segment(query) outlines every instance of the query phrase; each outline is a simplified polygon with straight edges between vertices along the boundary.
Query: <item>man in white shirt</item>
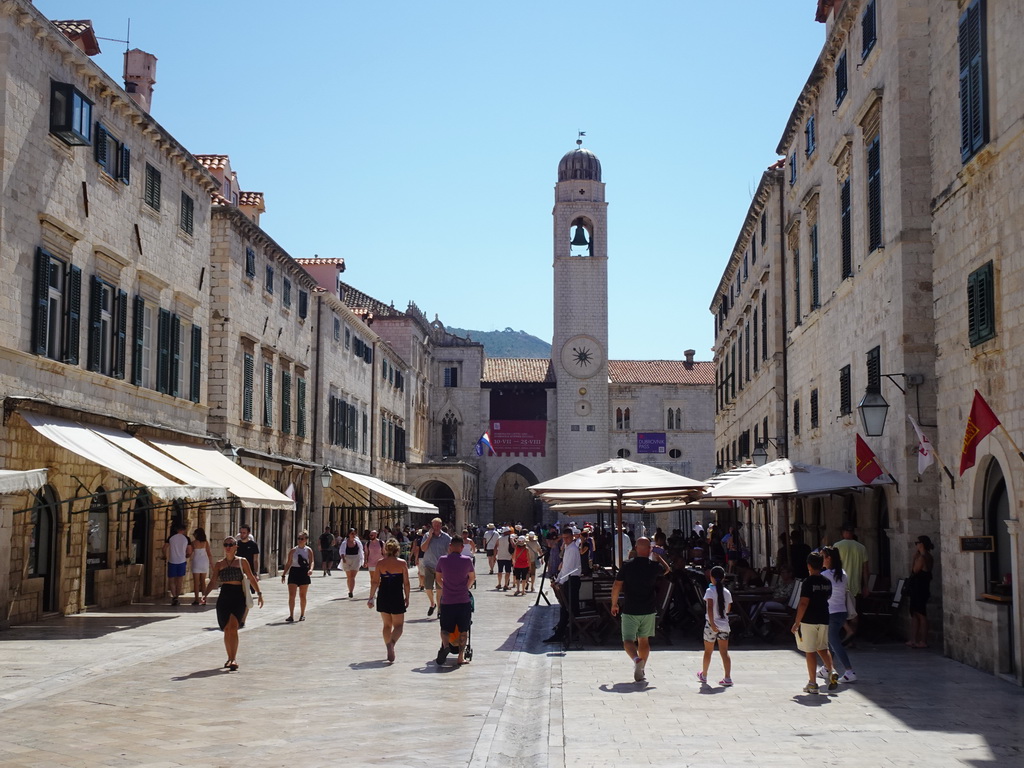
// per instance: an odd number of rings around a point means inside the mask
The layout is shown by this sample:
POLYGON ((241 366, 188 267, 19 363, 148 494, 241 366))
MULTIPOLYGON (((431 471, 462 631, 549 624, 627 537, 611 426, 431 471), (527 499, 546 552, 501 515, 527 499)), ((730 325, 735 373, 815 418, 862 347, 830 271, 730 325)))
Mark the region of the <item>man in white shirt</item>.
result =
POLYGON ((167 571, 169 587, 172 599, 170 605, 179 605, 179 597, 182 592, 183 579, 186 573, 188 559, 192 552, 192 548, 188 538, 185 534, 186 526, 179 522, 174 527, 175 533, 169 537, 163 546, 163 552, 164 558, 167 562, 167 571))
POLYGON ((511 529, 507 527, 503 527, 498 538, 496 539, 494 552, 498 570, 498 575, 497 589, 500 590, 508 591, 510 584, 512 572, 512 547, 510 543, 511 529), (504 574, 504 584, 502 579, 504 574))
POLYGON ((582 562, 579 542, 576 538, 578 531, 574 528, 566 526, 562 530, 562 549, 558 576, 556 581, 559 589, 564 590, 566 599, 561 607, 559 622, 552 636, 544 640, 545 643, 561 643, 569 629, 570 615, 565 607, 565 603, 569 604, 573 615, 579 615, 579 598, 580 578, 582 562))
POLYGON ((496 543, 500 535, 495 528, 494 523, 488 523, 486 532, 484 534, 484 539, 485 551, 489 566, 489 574, 493 576, 496 562, 495 553, 496 543))

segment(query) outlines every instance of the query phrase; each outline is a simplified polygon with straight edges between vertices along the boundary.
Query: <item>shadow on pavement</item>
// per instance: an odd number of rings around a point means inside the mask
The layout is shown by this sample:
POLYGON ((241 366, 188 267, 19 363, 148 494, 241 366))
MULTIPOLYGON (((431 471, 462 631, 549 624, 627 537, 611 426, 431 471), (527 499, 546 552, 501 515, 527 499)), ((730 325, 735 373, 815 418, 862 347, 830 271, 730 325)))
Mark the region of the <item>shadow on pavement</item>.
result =
POLYGON ((169 679, 174 682, 180 682, 195 679, 211 677, 223 674, 229 674, 229 671, 223 668, 215 668, 217 669, 200 670, 186 675, 173 677, 169 679))
POLYGON ((0 633, 0 643, 7 641, 25 641, 63 639, 97 639, 116 632, 134 629, 158 622, 175 619, 177 612, 167 614, 135 615, 99 615, 86 613, 68 616, 57 617, 33 624, 21 625, 0 633))
POLYGON ((609 685, 603 684, 599 686, 599 690, 606 693, 625 694, 654 691, 658 688, 646 682, 621 682, 609 685))

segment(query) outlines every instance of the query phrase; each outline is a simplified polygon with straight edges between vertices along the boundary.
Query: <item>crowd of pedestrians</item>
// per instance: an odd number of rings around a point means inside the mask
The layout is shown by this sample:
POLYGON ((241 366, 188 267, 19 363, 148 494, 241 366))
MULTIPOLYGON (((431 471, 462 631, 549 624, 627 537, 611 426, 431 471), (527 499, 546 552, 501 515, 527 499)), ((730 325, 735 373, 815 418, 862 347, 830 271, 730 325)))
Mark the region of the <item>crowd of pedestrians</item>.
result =
MULTIPOLYGON (((739 528, 730 526, 723 535, 698 523, 687 537, 677 529, 669 536, 659 529, 649 539, 644 530, 595 531, 592 525, 542 525, 534 532, 516 524, 469 526, 454 536, 438 517, 422 528, 371 530, 360 537, 354 528, 341 537, 328 526, 318 538, 321 576, 328 579, 339 564, 346 576, 345 591, 353 599, 359 570, 369 571, 368 607, 379 611, 386 661, 393 664, 413 589, 410 574, 415 567, 421 591, 427 592, 427 619, 437 614, 441 642, 435 662, 440 665, 453 653, 459 666, 471 660, 469 639, 474 607, 472 592, 477 586, 477 554, 495 580, 493 589, 519 596, 535 591, 538 571, 560 595, 559 620, 547 642, 564 642, 574 616, 580 615, 580 580, 603 568, 613 574, 609 614, 619 619, 623 648, 631 660, 635 682, 644 682, 655 628, 658 581, 672 576, 675 560, 703 566, 707 585, 704 595, 703 664, 696 678, 704 686, 716 648, 724 665, 720 687, 733 686, 729 644, 734 595, 729 587, 763 586, 749 564, 739 528)), ((806 661, 809 680, 803 690, 811 695, 819 692, 818 677, 829 689, 858 680, 846 645, 856 630, 856 596, 868 594, 868 550, 857 540, 852 526, 844 526, 842 540, 811 552, 796 532, 787 540, 781 536, 777 560, 780 579, 769 599, 754 610, 776 611, 794 604, 796 611, 791 629, 806 661)), ((210 592, 219 588, 216 613, 228 657, 224 668, 237 670, 238 635, 256 598, 263 607, 259 548, 248 525, 240 525, 238 537, 225 537, 223 558, 216 561, 204 529, 196 528, 190 540, 183 524, 175 523, 164 547, 172 605, 178 605, 189 564, 193 575, 194 605, 204 605, 210 592)), ((307 594, 316 565, 308 534, 302 530, 284 560, 280 578, 288 584, 288 615, 284 623, 294 623, 297 596, 300 622, 306 620, 307 594)), ((917 540, 909 590, 915 632, 908 645, 917 648, 927 640, 926 607, 932 564, 932 541, 924 535, 917 540)))

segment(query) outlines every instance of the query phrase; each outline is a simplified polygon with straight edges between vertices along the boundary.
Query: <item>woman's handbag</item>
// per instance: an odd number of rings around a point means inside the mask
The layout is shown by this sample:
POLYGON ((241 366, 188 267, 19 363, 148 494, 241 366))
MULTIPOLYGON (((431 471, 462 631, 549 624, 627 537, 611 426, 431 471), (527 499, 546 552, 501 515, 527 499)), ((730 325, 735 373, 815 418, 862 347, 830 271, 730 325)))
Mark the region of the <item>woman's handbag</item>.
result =
POLYGON ((252 608, 254 604, 254 599, 250 583, 243 571, 242 580, 242 585, 246 608, 247 610, 252 608))

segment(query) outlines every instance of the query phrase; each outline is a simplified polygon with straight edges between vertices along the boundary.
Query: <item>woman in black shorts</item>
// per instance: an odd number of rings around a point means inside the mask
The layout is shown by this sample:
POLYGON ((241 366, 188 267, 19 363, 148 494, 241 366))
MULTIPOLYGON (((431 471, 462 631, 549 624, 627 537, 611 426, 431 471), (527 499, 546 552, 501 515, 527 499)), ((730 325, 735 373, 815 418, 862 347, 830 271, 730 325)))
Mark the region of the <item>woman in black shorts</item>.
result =
POLYGON ((285 622, 293 622, 296 592, 298 591, 300 598, 300 614, 299 621, 304 621, 308 587, 311 582, 311 576, 313 565, 313 551, 307 544, 309 534, 303 530, 297 538, 297 544, 289 553, 285 563, 291 564, 287 573, 282 575, 283 582, 287 575, 289 594, 289 616, 285 622))
POLYGON ((404 616, 409 604, 411 589, 408 564, 399 556, 401 548, 397 540, 391 538, 384 545, 385 556, 376 565, 379 577, 375 585, 371 585, 371 593, 366 605, 372 608, 375 602, 383 623, 383 637, 386 649, 388 662, 395 662, 395 645, 404 630, 404 616))
POLYGON ((224 666, 232 671, 237 670, 238 631, 246 612, 243 576, 257 590, 258 604, 262 609, 264 603, 262 592, 247 560, 241 557, 236 557, 237 544, 233 536, 224 539, 225 557, 213 565, 210 581, 203 591, 204 599, 219 583, 220 591, 216 606, 219 629, 224 632, 224 643, 228 658, 224 666))

